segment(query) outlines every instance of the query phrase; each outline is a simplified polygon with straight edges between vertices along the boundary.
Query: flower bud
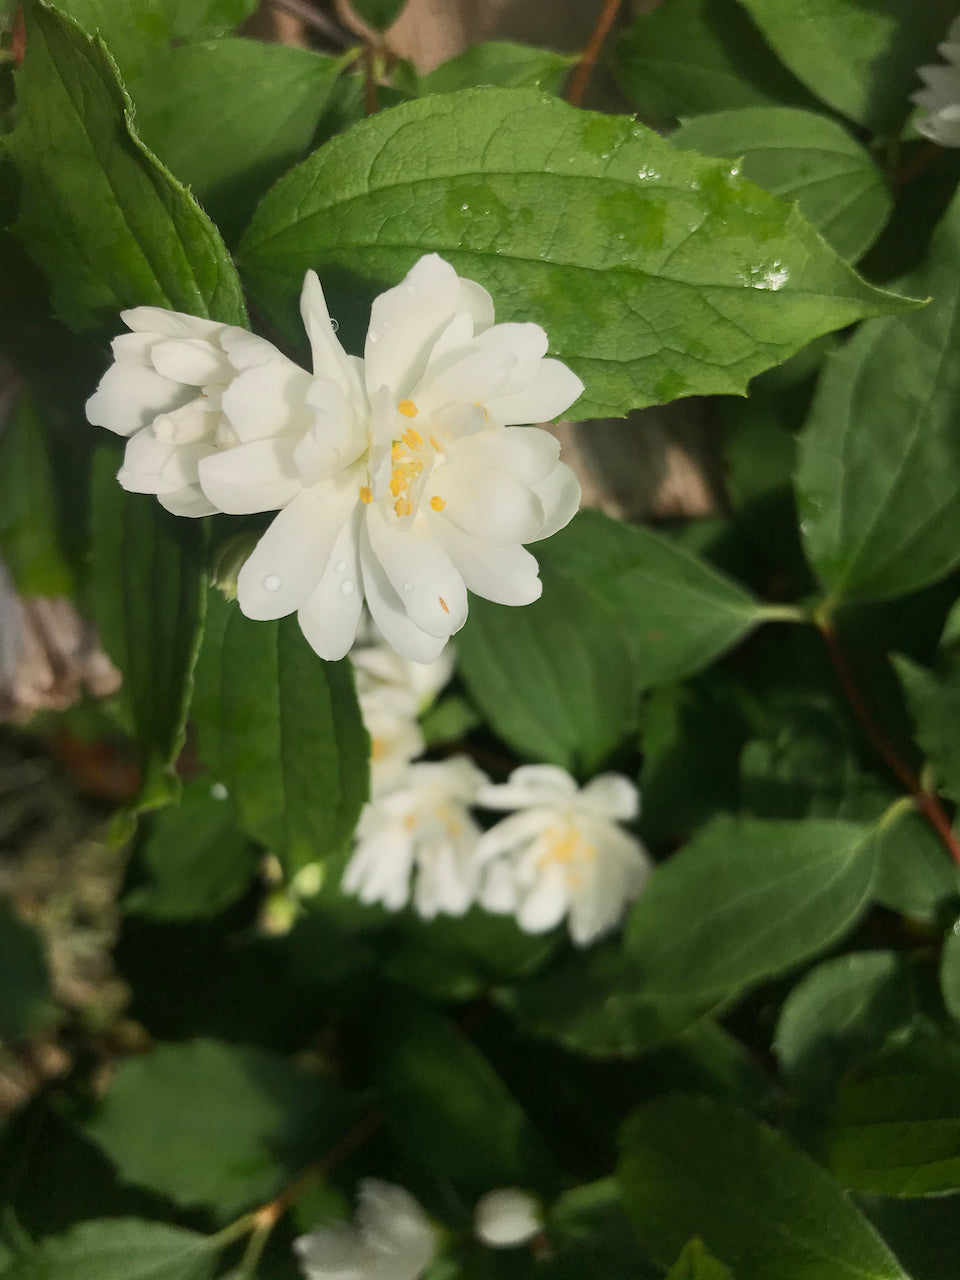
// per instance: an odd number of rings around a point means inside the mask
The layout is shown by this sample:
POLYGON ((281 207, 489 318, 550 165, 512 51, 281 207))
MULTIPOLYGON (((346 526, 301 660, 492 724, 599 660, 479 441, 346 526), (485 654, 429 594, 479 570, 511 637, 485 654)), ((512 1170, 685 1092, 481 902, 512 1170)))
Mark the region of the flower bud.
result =
POLYGON ((502 1188, 490 1192, 483 1196, 477 1204, 474 1213, 474 1227, 477 1238, 483 1243, 494 1248, 506 1248, 526 1244, 541 1233, 543 1225, 539 1203, 531 1193, 515 1188, 502 1188))

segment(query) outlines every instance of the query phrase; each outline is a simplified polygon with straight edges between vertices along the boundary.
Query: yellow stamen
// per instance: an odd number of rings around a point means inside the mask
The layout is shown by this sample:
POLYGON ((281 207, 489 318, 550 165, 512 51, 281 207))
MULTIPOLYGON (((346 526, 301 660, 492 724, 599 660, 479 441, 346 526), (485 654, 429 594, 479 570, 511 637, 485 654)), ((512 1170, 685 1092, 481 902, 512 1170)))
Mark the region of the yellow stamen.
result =
POLYGON ((372 494, 371 489, 367 486, 361 486, 359 495, 360 499, 363 504, 370 504, 372 501, 372 494))
POLYGON ((487 411, 483 405, 479 402, 474 402, 475 406, 482 409, 485 422, 489 421, 489 415, 487 411))
POLYGON ((443 510, 446 504, 445 500, 439 496, 435 496, 430 499, 430 505, 433 510, 439 512, 443 510))
POLYGON ((403 475, 399 468, 392 472, 390 483, 390 489, 392 494, 395 498, 400 496, 408 486, 409 482, 403 475))
POLYGON ((399 441, 393 444, 391 452, 391 456, 393 460, 397 460, 403 457, 406 452, 406 447, 399 441))
POLYGON ((545 867, 552 863, 569 864, 575 860, 580 840, 579 831, 575 828, 569 828, 566 833, 555 838, 538 860, 538 866, 545 867))
POLYGON ((449 607, 446 603, 442 597, 438 597, 439 602, 442 608, 445 613, 449 613, 450 611, 449 607))
POLYGON ((408 499, 402 497, 397 499, 394 505, 394 510, 397 517, 405 516, 410 514, 412 510, 412 505, 408 499))
POLYGON ((399 402, 397 407, 400 414, 406 417, 411 418, 416 417, 419 412, 417 405, 411 400, 406 399, 399 402))
POLYGON ((435 451, 439 453, 444 451, 442 443, 437 438, 434 434, 429 435, 429 442, 435 451))
POLYGON ((386 753, 387 748, 386 744, 382 738, 371 737, 371 759, 376 760, 381 759, 386 753))
POLYGON ((414 428, 409 428, 403 432, 402 439, 407 445, 411 449, 419 448, 423 443, 422 438, 414 428))

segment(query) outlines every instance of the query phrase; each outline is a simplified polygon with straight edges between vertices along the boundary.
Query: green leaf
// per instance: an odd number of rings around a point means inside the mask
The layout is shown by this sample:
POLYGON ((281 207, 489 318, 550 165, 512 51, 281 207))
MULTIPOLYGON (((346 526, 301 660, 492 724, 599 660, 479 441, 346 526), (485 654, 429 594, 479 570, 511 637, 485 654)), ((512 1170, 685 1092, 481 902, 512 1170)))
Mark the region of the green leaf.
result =
POLYGON ((62 1235, 45 1239, 36 1251, 14 1263, 11 1269, 3 1271, 4 1280, 207 1280, 213 1274, 219 1249, 212 1238, 168 1224, 127 1218, 84 1221, 62 1235))
POLYGON ((168 807, 155 817, 138 851, 138 863, 146 876, 146 883, 137 885, 123 900, 127 912, 162 920, 179 920, 215 915, 240 897, 249 885, 259 859, 259 849, 236 828, 232 809, 206 779, 187 784, 176 807, 168 807))
POLYGON ((656 868, 628 918, 625 947, 643 975, 648 993, 654 996, 716 1003, 825 949, 849 930, 869 900, 875 857, 871 828, 848 823, 812 820, 794 823, 720 817, 699 831, 688 845, 656 868))
POLYGON ((880 905, 909 917, 925 921, 934 920, 952 901, 960 903, 960 870, 951 861, 942 843, 925 818, 907 808, 896 820, 884 826, 877 836, 877 871, 872 896, 880 905))
POLYGON ((31 395, 24 389, 0 432, 0 553, 21 595, 52 596, 73 594, 73 575, 61 548, 54 476, 44 426, 31 395))
POLYGON ((785 102, 805 106, 811 103, 810 96, 773 54, 754 25, 734 0, 666 0, 638 18, 616 47, 614 69, 621 87, 641 114, 664 123, 710 111, 785 102))
POLYGON ((262 194, 284 171, 307 154, 342 61, 307 50, 243 39, 226 39, 171 48, 156 56, 130 86, 140 138, 196 196, 229 240, 240 234, 262 194))
POLYGON ((351 0, 352 7, 361 18, 370 25, 380 31, 386 30, 396 21, 405 5, 407 0, 351 0))
POLYGON ((418 95, 448 93, 484 85, 505 88, 537 88, 558 94, 571 68, 579 60, 574 56, 506 41, 489 41, 473 45, 461 54, 441 64, 431 72, 416 77, 415 88, 418 95))
POLYGON ((329 1081, 298 1071, 283 1058, 265 1050, 201 1039, 184 1044, 158 1044, 146 1054, 120 1062, 97 1112, 85 1129, 114 1162, 124 1180, 146 1186, 183 1206, 210 1205, 225 1219, 276 1194, 284 1182, 342 1134, 346 1113, 329 1081))
POLYGON ((235 28, 254 12, 257 6, 256 0, 57 0, 56 9, 72 17, 91 37, 99 32, 125 77, 135 76, 171 45, 220 36, 235 28))
POLYGON ((473 704, 464 696, 455 693, 445 696, 420 715, 421 728, 428 746, 458 741, 482 723, 481 718, 473 704))
POLYGON ((580 417, 623 414, 634 407, 693 394, 743 391, 749 379, 825 331, 910 304, 868 286, 833 255, 798 213, 730 173, 730 165, 681 152, 631 118, 584 113, 532 90, 490 88, 421 99, 373 116, 331 141, 279 181, 262 201, 239 249, 242 270, 259 307, 282 329, 300 340, 297 302, 306 268, 317 269, 342 329, 358 339, 369 301, 379 287, 396 282, 424 251, 444 253, 460 273, 490 288, 501 320, 540 321, 549 333, 552 352, 578 372, 588 388, 573 413, 580 417))
POLYGON ((186 717, 203 623, 205 596, 203 574, 206 534, 204 523, 173 517, 147 496, 125 492, 116 481, 117 453, 104 446, 95 454, 91 506, 91 565, 88 586, 89 600, 105 648, 124 676, 122 696, 135 732, 143 770, 137 808, 160 807, 175 795, 179 786, 173 769, 184 741, 186 717))
POLYGON ((699 1239, 695 1238, 686 1245, 677 1261, 668 1273, 666 1280, 734 1280, 729 1269, 710 1256, 699 1239))
POLYGON ((900 1196, 921 1196, 960 1189, 960 1078, 956 1048, 942 1043, 921 1053, 908 1049, 892 1053, 850 1074, 841 1088, 825 1139, 826 1162, 838 1180, 846 1187, 900 1196))
POLYGON ((46 958, 42 941, 36 930, 20 918, 7 898, 0 895, 0 1039, 12 1042, 50 1025, 57 1017, 57 1010, 51 997, 46 958))
POLYGON ((275 622, 252 622, 215 592, 211 594, 212 626, 201 656, 198 680, 201 695, 194 707, 202 751, 216 778, 226 785, 243 829, 278 855, 289 876, 310 863, 345 849, 368 794, 369 739, 361 721, 349 659, 337 663, 321 661, 306 642, 294 616, 275 622))
POLYGON ((773 1044, 783 1075, 794 1088, 821 1105, 848 1066, 881 1050, 893 1032, 909 1024, 916 1008, 897 953, 877 950, 840 956, 816 966, 791 992, 781 1009, 773 1044))
POLYGON ((893 202, 880 172, 866 151, 836 122, 815 113, 786 108, 748 108, 702 116, 681 126, 670 138, 676 146, 716 157, 742 158, 741 170, 745 178, 781 199, 797 203, 801 212, 843 259, 856 262, 875 240, 889 217, 893 202))
POLYGON ((916 728, 916 739, 929 764, 933 766, 937 780, 937 788, 955 802, 960 801, 960 694, 960 668, 942 678, 902 655, 892 655, 891 660, 902 684, 910 714, 916 728))
POLYGON ((955 1020, 960 1022, 960 930, 958 921, 945 937, 941 957, 940 980, 944 1003, 948 1011, 955 1020))
POLYGON ((913 1280, 956 1280, 956 1226, 960 1195, 948 1195, 910 1199, 897 1198, 861 1193, 854 1198, 881 1233, 913 1280))
POLYGON ((960 458, 955 427, 960 410, 960 369, 952 354, 960 338, 960 282, 953 268, 960 250, 960 197, 955 198, 935 233, 926 263, 906 281, 906 287, 933 301, 911 316, 865 323, 839 352, 828 357, 801 442, 797 486, 801 527, 809 559, 834 598, 862 601, 891 600, 939 579, 960 563, 955 514, 960 496, 960 458))
POLYGON ((116 311, 125 306, 151 304, 240 325, 247 320, 237 273, 216 230, 189 194, 139 142, 131 126, 131 107, 106 53, 71 22, 39 3, 32 3, 27 15, 27 54, 17 75, 18 125, 4 140, 17 166, 22 184, 20 208, 13 232, 49 280, 54 308, 68 325, 79 330, 116 325, 116 311))
POLYGON ((781 59, 819 98, 853 120, 876 131, 895 131, 909 110, 908 95, 918 87, 917 65, 934 60, 936 41, 944 39, 955 7, 950 0, 804 0, 786 5, 781 0, 739 0, 781 59))
POLYGON ((641 1106, 621 1131, 621 1159, 618 1171, 627 1209, 647 1250, 662 1266, 668 1266, 691 1236, 699 1236, 710 1252, 748 1280, 904 1280, 909 1280, 888 1248, 832 1179, 779 1133, 731 1107, 702 1099, 674 1095, 641 1106))
POLYGON ((547 1223, 552 1255, 538 1264, 538 1271, 544 1268, 549 1280, 583 1280, 587 1277, 608 1280, 653 1280, 660 1275, 642 1254, 623 1206, 621 1189, 613 1177, 565 1191, 551 1207, 547 1223))

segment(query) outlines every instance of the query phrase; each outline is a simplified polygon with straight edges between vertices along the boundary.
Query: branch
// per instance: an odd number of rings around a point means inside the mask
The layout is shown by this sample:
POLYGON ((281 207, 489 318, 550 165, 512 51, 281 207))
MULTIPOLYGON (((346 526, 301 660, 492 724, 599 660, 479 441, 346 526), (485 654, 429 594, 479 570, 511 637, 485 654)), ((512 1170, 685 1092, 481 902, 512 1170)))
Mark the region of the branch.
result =
POLYGON ((580 106, 600 53, 614 22, 620 8, 621 0, 606 0, 590 39, 571 81, 566 97, 570 105, 580 106))

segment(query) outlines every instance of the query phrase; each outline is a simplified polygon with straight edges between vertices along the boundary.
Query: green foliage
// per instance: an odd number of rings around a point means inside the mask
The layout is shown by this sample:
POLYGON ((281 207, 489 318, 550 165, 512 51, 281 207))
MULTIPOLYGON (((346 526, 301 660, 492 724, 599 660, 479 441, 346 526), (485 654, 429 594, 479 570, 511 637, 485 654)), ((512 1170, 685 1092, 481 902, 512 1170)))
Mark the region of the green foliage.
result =
POLYGON ((833 597, 848 600, 884 600, 908 593, 942 577, 960 561, 953 518, 960 487, 960 470, 954 429, 960 393, 960 372, 949 356, 956 339, 959 296, 948 264, 955 262, 960 242, 960 200, 955 199, 936 231, 925 264, 904 284, 908 291, 933 299, 925 308, 909 316, 864 324, 840 352, 828 358, 802 440, 796 483, 806 552, 833 597))
POLYGON ((576 417, 623 414, 631 408, 693 394, 741 392, 752 375, 787 357, 811 338, 861 317, 900 310, 905 302, 867 286, 833 255, 795 212, 732 174, 728 165, 680 152, 631 119, 586 115, 531 90, 487 90, 431 97, 376 116, 335 139, 277 183, 259 207, 239 249, 240 267, 259 306, 287 333, 300 332, 292 315, 306 268, 318 270, 331 299, 331 310, 348 330, 371 281, 393 283, 426 249, 441 251, 461 273, 486 285, 497 300, 499 318, 541 320, 548 325, 552 351, 580 374, 589 388, 574 410, 576 417), (413 188, 430 216, 414 220, 405 216, 413 188), (454 152, 446 145, 455 113, 458 144, 454 152))
POLYGON ((29 392, 22 390, 0 436, 0 551, 18 589, 24 595, 54 596, 72 594, 73 576, 62 550, 52 467, 44 425, 29 392))
POLYGON ((445 93, 486 85, 504 88, 538 88, 548 92, 558 93, 577 59, 572 56, 505 41, 492 41, 474 45, 461 54, 441 64, 429 73, 413 76, 412 87, 417 95, 445 93))
POLYGON ((216 592, 211 592, 211 619, 198 668, 198 697, 193 706, 202 750, 215 777, 226 786, 243 830, 275 852, 291 875, 305 865, 341 852, 352 833, 368 791, 369 739, 360 719, 350 662, 326 663, 316 658, 292 617, 276 623, 252 623, 216 592))
POLYGON ((702 1244, 697 1238, 689 1242, 668 1274, 666 1280, 730 1280, 732 1273, 724 1266, 708 1255, 702 1244))
POLYGON ((83 1222, 61 1236, 48 1237, 36 1250, 19 1259, 4 1273, 6 1280, 208 1280, 214 1273, 217 1251, 210 1239, 198 1233, 160 1223, 127 1218, 83 1222))
POLYGON ((21 919, 6 898, 0 897, 0 1018, 0 1038, 11 1043, 43 1028, 57 1019, 57 1010, 51 998, 47 965, 42 942, 35 929, 21 919))
POLYGON ((866 151, 836 122, 817 114, 789 108, 757 108, 713 113, 686 122, 671 136, 675 146, 713 156, 741 159, 744 177, 781 199, 797 203, 801 213, 820 232, 842 258, 855 262, 879 236, 893 205, 882 176, 866 151))
POLYGON ((908 1280, 893 1255, 832 1179, 776 1131, 732 1108, 702 1099, 676 1095, 642 1105, 623 1128, 618 1176, 624 1188, 624 1202, 645 1247, 661 1265, 668 1265, 691 1236, 699 1236, 708 1250, 735 1272, 756 1280, 823 1280, 908 1280))
POLYGON ((938 789, 955 801, 960 801, 960 743, 955 732, 960 714, 960 682, 956 670, 941 679, 905 657, 894 655, 893 662, 901 681, 910 711, 915 724, 917 741, 936 774, 938 789))
POLYGON ((128 100, 103 49, 53 10, 34 2, 28 11, 27 34, 31 54, 17 74, 18 125, 5 141, 21 181, 20 208, 13 232, 49 280, 54 306, 63 321, 76 330, 115 325, 115 311, 122 306, 152 304, 241 325, 246 319, 238 278, 219 234, 188 193, 142 146, 132 128, 128 100))

